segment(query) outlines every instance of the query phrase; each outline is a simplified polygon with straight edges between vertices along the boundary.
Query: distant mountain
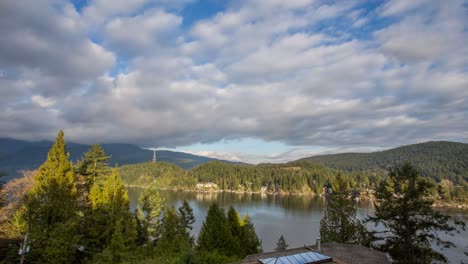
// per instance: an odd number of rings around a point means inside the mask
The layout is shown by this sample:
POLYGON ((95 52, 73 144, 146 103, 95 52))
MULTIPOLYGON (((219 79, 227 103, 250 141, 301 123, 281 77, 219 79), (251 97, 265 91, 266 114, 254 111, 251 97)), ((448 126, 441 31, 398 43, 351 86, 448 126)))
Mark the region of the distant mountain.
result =
MULTIPOLYGON (((7 138, 0 138, 0 172, 5 172, 9 175, 4 180, 17 176, 19 170, 28 169, 36 169, 46 160, 48 151, 54 142, 46 141, 31 142, 7 138)), ((110 166, 129 164, 134 164, 149 161, 152 159, 153 152, 149 150, 143 149, 135 145, 127 144, 101 144, 106 153, 112 157, 109 162, 110 166)), ((217 161, 230 162, 202 156, 199 156, 186 153, 163 150, 157 150, 157 157, 158 161, 164 161, 175 164, 184 169, 189 169, 198 165, 211 161, 217 161)), ((67 143, 67 150, 70 154, 70 159, 75 162, 82 158, 84 153, 89 150, 90 146, 88 145, 73 143, 67 143)))
POLYGON ((409 161, 416 166, 422 175, 433 178, 436 180, 444 179, 449 179, 458 184, 462 184, 468 182, 468 144, 455 142, 439 141, 435 142, 429 142, 404 146, 379 152, 367 153, 348 153, 314 156, 298 160, 302 161, 318 162, 332 168, 349 171, 366 171, 373 170, 380 171, 400 165, 406 161, 409 161))

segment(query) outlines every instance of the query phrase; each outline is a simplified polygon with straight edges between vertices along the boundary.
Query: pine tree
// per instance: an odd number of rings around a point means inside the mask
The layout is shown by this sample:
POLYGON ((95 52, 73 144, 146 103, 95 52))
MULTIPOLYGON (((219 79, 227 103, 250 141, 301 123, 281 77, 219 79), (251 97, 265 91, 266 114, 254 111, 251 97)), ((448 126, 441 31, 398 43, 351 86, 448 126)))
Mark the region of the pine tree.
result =
POLYGON ((156 228, 158 223, 158 218, 161 214, 162 210, 164 207, 164 201, 159 195, 158 190, 154 187, 150 187, 145 190, 139 200, 144 217, 141 221, 143 230, 142 234, 144 235, 143 240, 148 241, 151 237, 155 237, 156 228))
POLYGON ((119 223, 121 229, 120 231, 124 239, 126 245, 130 245, 134 241, 136 241, 136 224, 130 210, 127 190, 124 185, 118 174, 118 169, 114 168, 111 174, 105 178, 102 184, 94 184, 90 191, 89 198, 92 209, 85 217, 85 226, 86 242, 87 246, 95 250, 101 250, 105 248, 109 245, 114 234, 117 223, 119 223))
POLYGON ((186 253, 190 249, 192 245, 192 241, 184 222, 180 215, 176 211, 174 207, 166 209, 162 218, 158 226, 158 237, 156 250, 160 253, 163 254, 186 253))
POLYGON ((148 236, 147 231, 144 224, 145 218, 144 214, 139 205, 138 205, 134 213, 135 222, 136 224, 137 238, 136 242, 138 246, 144 245, 147 241, 148 236))
POLYGON ((258 237, 255 231, 255 229, 253 224, 249 216, 247 215, 242 219, 241 236, 241 247, 243 250, 243 254, 246 255, 253 254, 257 254, 262 252, 262 242, 258 237))
POLYGON ((100 253, 95 255, 93 259, 93 263, 119 263, 124 257, 127 250, 127 247, 125 243, 125 240, 122 233, 122 224, 119 220, 115 225, 115 226, 112 232, 112 236, 109 245, 100 253))
POLYGON ((389 253, 395 263, 431 263, 435 261, 447 262, 446 257, 432 248, 431 243, 447 248, 455 246, 452 242, 443 240, 437 235, 436 231, 452 232, 457 230, 457 226, 464 228, 464 224, 433 210, 432 205, 433 201, 430 197, 434 186, 428 181, 419 176, 418 171, 408 162, 401 167, 390 171, 388 180, 382 183, 378 189, 376 196, 377 200, 375 216, 368 217, 368 221, 383 225, 385 232, 380 232, 379 240, 383 240, 383 243, 377 244, 379 249, 389 253))
POLYGON ((289 245, 287 244, 285 239, 283 235, 281 235, 276 244, 277 244, 277 247, 274 249, 277 251, 282 251, 286 250, 289 245))
POLYGON ((77 165, 79 173, 86 177, 86 185, 89 190, 97 179, 102 178, 105 176, 109 175, 110 171, 111 171, 107 163, 111 157, 106 155, 104 149, 97 144, 94 144, 89 151, 85 153, 83 158, 77 165))
POLYGON ((193 210, 190 206, 186 200, 184 200, 182 206, 178 208, 178 210, 183 222, 186 229, 191 230, 192 230, 193 227, 192 226, 195 221, 195 218, 193 214, 193 210))
POLYGON ((232 245, 236 243, 232 234, 224 210, 219 207, 215 202, 210 207, 208 211, 207 216, 202 226, 198 237, 197 244, 197 249, 201 251, 216 251, 227 256, 231 256, 236 255, 235 249, 233 251, 232 245))
POLYGON ((72 262, 75 252, 78 240, 77 231, 78 216, 77 205, 77 192, 74 175, 73 165, 68 159, 69 155, 66 151, 66 145, 64 139, 64 132, 60 131, 53 145, 48 153, 47 159, 40 167, 35 177, 35 184, 27 196, 28 200, 26 207, 30 209, 27 218, 29 223, 29 227, 31 246, 31 254, 36 255, 39 260, 49 263, 59 263, 72 262))
POLYGON ((335 181, 333 193, 328 198, 327 206, 323 217, 320 223, 320 235, 323 242, 354 243, 369 245, 371 241, 369 234, 368 236, 364 225, 356 217, 356 207, 354 201, 349 196, 349 185, 341 175, 338 175, 335 181))
POLYGON ((242 242, 243 237, 241 225, 242 225, 240 217, 237 211, 231 206, 230 206, 227 213, 227 219, 230 229, 232 235, 234 239, 234 243, 231 246, 234 252, 238 252, 238 255, 241 256, 245 255, 244 252, 245 250, 241 249, 241 245, 246 246, 241 244, 242 242))

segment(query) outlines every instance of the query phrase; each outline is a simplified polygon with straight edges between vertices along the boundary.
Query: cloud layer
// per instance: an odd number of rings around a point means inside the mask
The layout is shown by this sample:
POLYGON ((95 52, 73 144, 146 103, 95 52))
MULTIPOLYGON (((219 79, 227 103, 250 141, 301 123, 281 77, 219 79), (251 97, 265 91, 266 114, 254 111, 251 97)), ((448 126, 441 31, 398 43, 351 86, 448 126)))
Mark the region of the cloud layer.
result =
POLYGON ((51 139, 59 129, 64 129, 68 139, 85 143, 102 142, 121 142, 172 147, 234 139, 249 138, 280 142, 293 146, 323 146, 341 148, 364 147, 382 147, 440 139, 468 142, 468 29, 467 6, 461 1, 412 1, 394 0, 383 2, 377 1, 234 1, 211 16, 202 17, 190 24, 184 23, 184 12, 196 5, 193 1, 117 1, 95 0, 80 8, 61 0, 26 1, 0 1, 0 137, 14 137, 24 139, 51 139))

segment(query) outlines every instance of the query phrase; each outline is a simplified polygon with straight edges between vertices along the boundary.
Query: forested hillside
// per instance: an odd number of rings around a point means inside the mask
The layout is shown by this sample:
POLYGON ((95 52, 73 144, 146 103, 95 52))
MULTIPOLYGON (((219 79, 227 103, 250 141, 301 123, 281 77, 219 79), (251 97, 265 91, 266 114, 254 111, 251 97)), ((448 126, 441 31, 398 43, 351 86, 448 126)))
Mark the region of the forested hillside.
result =
POLYGON ((124 166, 120 167, 120 174, 124 182, 129 185, 147 186, 153 184, 161 188, 179 188, 194 189, 197 183, 215 183, 219 190, 256 192, 260 191, 263 186, 265 192, 298 193, 321 194, 324 186, 332 186, 337 175, 341 174, 348 184, 350 188, 357 189, 361 188, 374 187, 381 181, 383 175, 375 175, 371 173, 363 172, 356 172, 350 173, 328 168, 321 164, 315 164, 308 162, 298 162, 293 164, 265 165, 260 165, 256 166, 250 165, 231 164, 220 162, 209 162, 196 167, 191 170, 186 172, 174 165, 162 162, 156 163, 146 163, 124 166))
POLYGON ((390 168, 402 165, 405 161, 409 161, 417 168, 421 175, 435 179, 438 183, 442 179, 448 179, 456 184, 466 186, 468 179, 468 144, 462 143, 441 141, 439 142, 430 142, 405 146, 400 147, 384 151, 371 153, 349 153, 315 156, 299 160, 302 161, 320 162, 329 167, 349 171, 384 171, 390 168))
POLYGON ((186 172, 179 166, 166 162, 159 162, 155 163, 149 162, 122 166, 118 169, 122 179, 126 185, 144 186, 155 185, 161 188, 166 188, 178 186, 192 186, 197 183, 195 181, 183 182, 187 180, 186 172))
MULTIPOLYGON (((0 138, 0 171, 8 173, 7 179, 17 176, 20 170, 33 169, 37 169, 47 157, 47 152, 53 144, 49 141, 31 142, 5 138, 0 138)), ((149 161, 152 159, 153 152, 149 150, 141 148, 135 145, 127 144, 103 144, 102 147, 111 158, 108 163, 113 166, 116 165, 134 164, 149 161)), ((163 150, 158 150, 157 155, 158 161, 163 161, 172 163, 177 165, 184 169, 189 169, 206 162, 217 160, 217 159, 194 155, 186 153, 163 150)), ((83 158, 83 154, 90 149, 89 145, 73 143, 68 143, 68 149, 70 152, 70 160, 76 162, 83 158)))

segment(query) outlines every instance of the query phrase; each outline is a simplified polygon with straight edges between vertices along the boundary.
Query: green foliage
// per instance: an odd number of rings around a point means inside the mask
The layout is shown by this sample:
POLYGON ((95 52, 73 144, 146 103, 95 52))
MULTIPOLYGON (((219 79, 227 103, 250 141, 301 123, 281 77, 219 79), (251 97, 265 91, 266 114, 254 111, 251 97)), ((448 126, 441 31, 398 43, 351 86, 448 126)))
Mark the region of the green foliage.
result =
POLYGON ((141 246, 148 242, 148 238, 147 229, 145 223, 145 217, 143 212, 140 207, 141 206, 137 206, 134 215, 136 226, 136 231, 137 237, 136 241, 137 245, 141 246))
MULTIPOLYGON (((320 164, 315 164, 308 162, 297 162, 285 164, 269 165, 264 164, 256 166, 248 165, 232 164, 220 162, 212 162, 206 163, 186 172, 174 165, 162 162, 156 163, 143 163, 139 164, 122 166, 120 172, 125 183, 129 185, 142 186, 154 185, 160 188, 185 189, 196 189, 196 184, 200 182, 214 182, 220 189, 225 190, 255 192, 262 190, 272 193, 287 193, 322 194, 323 186, 333 181, 336 174, 341 171, 328 168, 320 164)), ((351 173, 341 172, 352 189, 367 188, 373 186, 377 186, 383 177, 369 173, 351 173)))
POLYGON ((122 235, 125 245, 131 245, 136 239, 136 224, 134 218, 128 209, 130 209, 127 191, 120 178, 117 169, 113 169, 111 174, 104 179, 101 184, 95 183, 92 187, 89 196, 89 201, 92 208, 86 212, 84 219, 84 230, 85 238, 83 241, 88 249, 99 251, 107 247, 111 244, 113 237, 122 235))
POLYGON ((371 242, 371 238, 366 231, 366 229, 362 223, 356 217, 356 206, 351 196, 347 182, 344 181, 340 174, 335 181, 333 194, 328 197, 326 210, 320 224, 320 236, 323 242, 354 243, 366 245, 368 246, 371 242))
POLYGON ((176 165, 165 162, 158 162, 156 163, 148 162, 138 164, 121 166, 119 170, 123 180, 127 185, 144 186, 154 185, 160 188, 168 188, 175 187, 192 186, 196 184, 193 179, 188 179, 185 171, 176 165))
POLYGON ((251 254, 257 254, 262 252, 262 242, 258 237, 255 231, 253 223, 252 223, 250 218, 247 215, 242 218, 243 225, 241 228, 241 234, 240 238, 241 246, 241 251, 240 251, 243 255, 241 256, 245 256, 251 254))
POLYGON ((139 218, 139 222, 141 225, 141 236, 138 240, 147 242, 152 237, 156 237, 156 227, 158 223, 158 218, 161 214, 162 210, 164 207, 164 203, 163 199, 159 196, 158 191, 153 185, 152 187, 145 189, 145 190, 139 201, 141 208, 142 214, 138 212, 139 208, 137 208, 137 215, 139 218))
POLYGON ((127 247, 126 247, 122 232, 122 225, 120 220, 116 224, 112 233, 112 237, 108 246, 101 252, 103 253, 97 254, 94 258, 94 262, 99 263, 117 263, 121 261, 125 256, 126 251, 127 247))
POLYGON ((389 174, 389 179, 380 186, 377 192, 377 203, 375 212, 375 216, 371 217, 367 220, 384 226, 385 232, 377 238, 384 241, 377 245, 379 249, 389 253, 395 263, 432 263, 432 261, 439 261, 446 262, 447 260, 444 255, 432 249, 430 243, 434 243, 440 246, 447 247, 451 247, 455 245, 451 242, 442 240, 435 231, 440 231, 451 232, 456 231, 456 227, 460 226, 464 228, 464 223, 455 221, 451 218, 433 210, 431 206, 434 201, 429 197, 432 193, 433 185, 427 180, 420 177, 418 171, 410 163, 406 163, 399 168, 391 170, 389 174))
POLYGON ((210 207, 208 211, 207 216, 205 220, 202 225, 198 238, 197 243, 197 249, 203 251, 217 251, 222 254, 228 256, 235 256, 237 252, 232 247, 236 242, 231 232, 230 227, 225 214, 224 210, 215 203, 213 203, 210 207))
POLYGON ((72 262, 78 240, 77 229, 78 220, 77 195, 77 191, 74 178, 73 165, 68 159, 69 154, 66 151, 66 145, 64 139, 64 133, 60 131, 53 146, 49 151, 47 159, 40 167, 35 177, 35 184, 27 196, 28 200, 26 207, 24 218, 28 220, 31 248, 31 254, 35 255, 41 261, 46 261, 49 263, 61 263, 72 262))
POLYGON ((281 235, 276 244, 277 245, 275 249, 277 251, 282 251, 286 250, 289 245, 287 244, 285 239, 283 235, 281 235))
POLYGON ((197 245, 198 251, 216 251, 222 255, 231 256, 244 257, 250 254, 254 254, 262 252, 261 242, 256 233, 253 224, 248 216, 246 216, 241 220, 236 210, 232 206, 228 211, 227 218, 223 210, 214 202, 210 207, 206 218, 203 224, 198 238, 197 245))
POLYGON ((174 207, 170 207, 164 211, 164 215, 161 220, 158 226, 158 237, 157 242, 156 251, 162 254, 166 254, 183 253, 188 251, 192 246, 192 240, 185 226, 185 224, 181 216, 177 212, 174 207))
POLYGON ((244 244, 242 244, 242 239, 244 234, 243 234, 241 225, 243 224, 237 211, 231 206, 229 207, 227 214, 227 219, 230 230, 233 237, 234 238, 233 243, 231 246, 233 250, 233 251, 238 252, 238 255, 243 256, 241 255, 246 255, 243 249, 244 244))
MULTIPOLYGON (((325 185, 331 183, 340 171, 328 168, 323 165, 309 162, 295 162, 284 164, 263 164, 255 166, 233 164, 229 164, 220 162, 210 162, 199 166, 188 172, 189 178, 195 178, 199 182, 211 182, 216 183, 219 188, 224 190, 247 191, 260 191, 262 187, 266 188, 266 191, 272 193, 285 193, 322 194, 322 190, 325 185)), ((382 175, 373 175, 369 173, 350 173, 342 172, 343 176, 352 188, 356 189, 370 187, 370 185, 376 185, 382 180, 382 175)))
POLYGON ((405 146, 379 152, 369 153, 348 153, 316 156, 303 159, 304 161, 319 162, 324 164, 332 168, 348 171, 370 171, 383 172, 392 167, 403 165, 405 161, 411 162, 416 169, 420 172, 421 176, 435 179, 438 182, 443 179, 447 179, 458 185, 466 187, 468 179, 468 144, 453 142, 447 142, 442 141, 438 142, 429 142, 405 146))
POLYGON ((235 256, 227 256, 215 250, 211 251, 197 251, 191 263, 202 264, 224 263, 233 263, 239 260, 239 258, 235 256))
POLYGON ((81 174, 86 177, 86 183, 88 190, 89 190, 96 180, 105 176, 109 174, 110 170, 107 162, 111 157, 106 155, 103 148, 101 148, 97 143, 91 146, 89 151, 85 153, 83 159, 77 163, 77 171, 81 174))
POLYGON ((192 230, 192 226, 195 221, 195 218, 193 214, 193 210, 190 206, 186 200, 185 201, 184 199, 183 204, 180 208, 178 208, 179 213, 181 216, 183 222, 186 229, 192 230))

